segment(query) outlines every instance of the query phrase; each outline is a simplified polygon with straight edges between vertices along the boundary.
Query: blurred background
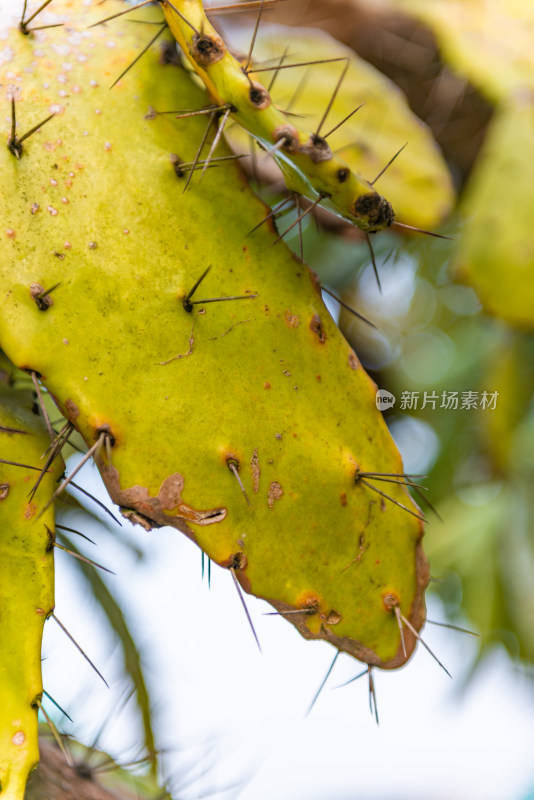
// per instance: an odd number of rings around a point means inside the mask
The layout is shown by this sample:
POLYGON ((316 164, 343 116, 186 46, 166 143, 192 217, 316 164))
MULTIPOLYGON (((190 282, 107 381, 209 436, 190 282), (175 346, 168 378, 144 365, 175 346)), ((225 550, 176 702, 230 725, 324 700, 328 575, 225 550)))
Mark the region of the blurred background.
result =
MULTIPOLYGON (((61 730, 111 753, 121 764, 139 761, 151 747, 159 752, 159 777, 174 799, 223 798, 298 800, 365 798, 377 800, 527 800, 534 797, 534 506, 531 490, 534 477, 534 236, 532 190, 534 183, 534 5, 518 0, 287 0, 264 7, 254 56, 258 65, 351 56, 351 63, 328 114, 329 144, 370 181, 397 155, 376 185, 391 202, 400 222, 452 238, 442 239, 400 228, 371 237, 382 290, 377 285, 367 242, 356 229, 322 210, 306 216, 285 239, 334 295, 373 323, 371 327, 326 293, 327 306, 378 386, 395 398, 384 414, 408 472, 424 475, 430 507, 417 497, 429 519, 425 542, 433 577, 428 596, 429 619, 474 631, 479 637, 428 624, 423 637, 454 677, 452 682, 421 646, 405 670, 375 675, 380 727, 370 713, 366 677, 337 689, 359 673, 357 663, 342 655, 309 714, 310 705, 332 662, 330 646, 302 640, 294 629, 254 598, 246 599, 263 651, 259 654, 229 574, 203 562, 195 545, 167 529, 148 533, 123 521, 122 529, 78 491, 65 502, 61 523, 93 538, 98 547, 64 532, 65 542, 117 572, 112 577, 58 552, 57 613, 107 678, 109 691, 59 630, 47 625, 44 654, 45 687, 73 721, 49 702, 49 712, 61 730), (361 109, 336 128, 361 103, 361 109)), ((272 72, 272 98, 305 127, 314 131, 339 82, 339 62, 272 72)), ((256 191, 273 208, 287 198, 282 179, 270 159, 256 147, 245 168, 256 191)), ((247 52, 258 11, 211 16, 237 52, 247 52)), ((96 470, 85 466, 77 482, 106 503, 96 470)), ((288 202, 275 221, 282 233, 308 205, 288 202)), ((236 152, 252 152, 244 132, 231 127, 227 138, 236 152)))

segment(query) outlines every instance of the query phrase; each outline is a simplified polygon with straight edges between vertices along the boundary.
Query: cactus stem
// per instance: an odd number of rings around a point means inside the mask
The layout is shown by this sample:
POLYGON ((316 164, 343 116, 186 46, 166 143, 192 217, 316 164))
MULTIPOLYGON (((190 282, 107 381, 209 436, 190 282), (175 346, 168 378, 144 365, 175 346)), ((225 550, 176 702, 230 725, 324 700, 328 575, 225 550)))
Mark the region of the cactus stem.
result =
POLYGON ((190 302, 191 298, 194 294, 198 287, 207 275, 211 269, 211 265, 209 265, 204 271, 195 283, 192 288, 182 300, 182 304, 185 311, 189 313, 193 310, 192 305, 190 302))
POLYGON ((44 404, 40 386, 39 385, 38 376, 35 371, 31 371, 31 376, 33 384, 37 397, 38 402, 44 418, 45 424, 51 440, 54 441, 56 437, 51 424, 46 408, 44 404))
POLYGON ((374 180, 370 181, 370 185, 374 185, 378 180, 386 171, 392 164, 400 154, 404 150, 408 143, 405 143, 394 155, 380 171, 374 179, 374 180))
POLYGON ((332 661, 328 670, 313 698, 307 711, 305 716, 309 715, 317 701, 326 683, 332 672, 341 651, 337 651, 332 661))
POLYGON ((299 215, 295 221, 273 242, 273 245, 277 244, 280 240, 284 238, 295 226, 299 224, 304 217, 311 213, 320 202, 324 199, 324 195, 319 195, 317 199, 303 212, 299 215))
POLYGON ((55 614, 53 610, 49 615, 49 618, 53 618, 58 625, 61 629, 74 645, 80 653, 89 664, 104 683, 109 690, 109 685, 101 673, 94 664, 68 630, 55 614))
POLYGON ((25 16, 27 4, 26 0, 25 0, 24 4, 22 17, 19 24, 19 29, 23 34, 28 35, 30 31, 27 26, 34 18, 50 4, 51 0, 45 0, 37 10, 27 19, 24 18, 25 16))
POLYGON ((29 493, 29 499, 32 500, 38 488, 45 473, 49 471, 49 468, 55 459, 59 454, 66 443, 71 434, 74 429, 73 425, 68 421, 54 439, 44 455, 49 454, 47 459, 36 482, 29 493))
POLYGON ((98 453, 105 441, 106 437, 111 435, 106 431, 102 431, 99 435, 97 440, 78 463, 72 471, 62 482, 52 495, 40 512, 37 518, 41 517, 47 509, 64 490, 87 461, 92 457, 98 453))
POLYGON ((219 123, 217 132, 214 138, 207 157, 204 164, 199 180, 202 180, 206 170, 208 167, 212 158, 212 156, 219 142, 231 112, 231 107, 227 107, 222 118, 219 123))
POLYGON ((192 178, 194 172, 199 162, 202 150, 210 132, 211 128, 216 116, 216 111, 212 111, 210 115, 208 120, 208 124, 203 135, 198 149, 196 153, 193 161, 193 165, 190 171, 184 187, 184 194, 187 189, 192 178))
POLYGON ((238 472, 239 470, 239 464, 237 460, 233 458, 227 458, 227 465, 234 475, 240 487, 249 508, 251 504, 238 472))
POLYGON ((47 697, 54 706, 66 717, 67 717, 72 724, 74 722, 72 718, 70 716, 59 704, 47 691, 43 689, 43 695, 47 697))
POLYGON ((156 41, 163 32, 166 27, 167 27, 166 23, 162 23, 158 31, 150 40, 147 44, 141 51, 130 63, 116 79, 111 85, 110 89, 114 87, 127 73, 140 59, 150 48, 156 41))
POLYGON ((60 735, 54 723, 44 708, 40 699, 36 698, 35 704, 42 713, 53 736, 64 756, 67 763, 70 767, 74 767, 74 763, 70 754, 65 747, 63 743, 60 735))
POLYGON ((382 293, 382 289, 375 257, 374 251, 372 245, 369 233, 365 232, 364 234, 366 242, 368 246, 370 254, 372 264, 375 277, 378 287, 380 293, 382 293))
POLYGON ((360 483, 365 485, 368 488, 374 491, 383 497, 389 500, 401 508, 422 521, 427 523, 427 520, 422 516, 413 511, 373 485, 361 477, 360 473, 357 473, 356 478, 356 483, 360 483))
POLYGON ((198 31, 195 27, 186 17, 183 13, 179 11, 173 3, 169 0, 158 0, 158 2, 162 2, 167 5, 171 7, 176 14, 189 26, 198 37, 202 34, 198 31))
POLYGON ((55 112, 51 114, 20 137, 17 137, 16 132, 16 105, 14 96, 12 94, 11 101, 11 131, 7 146, 8 149, 19 161, 23 151, 22 143, 51 119, 55 116, 55 112))
POLYGON ((260 652, 262 652, 261 646, 255 629, 248 609, 240 586, 239 582, 235 573, 236 567, 230 565, 229 569, 232 575, 233 580, 239 597, 244 610, 255 640, 257 645, 260 652))
POLYGON ((134 10, 135 10, 152 3, 154 0, 142 0, 144 1, 132 6, 128 7, 127 9, 112 15, 88 26, 88 29, 98 26, 112 20, 129 13, 134 10))
POLYGON ((107 514, 113 519, 115 523, 122 527, 122 524, 118 518, 97 498, 85 489, 71 479, 70 483, 70 487, 74 488, 90 499, 96 504, 107 514))
MULTIPOLYGON (((327 140, 326 139, 343 125, 358 111, 366 104, 362 103, 348 114, 327 133, 323 135, 323 139, 327 140)), ((347 172, 347 176, 343 178, 340 178, 340 182, 344 182, 347 178, 349 174, 349 170, 342 170, 338 171, 343 173, 347 172)), ((339 177, 339 172, 338 176, 339 177)))
POLYGON ((377 326, 375 325, 365 317, 359 313, 354 309, 329 290, 329 289, 322 285, 320 289, 337 301, 339 304, 351 313, 373 328, 377 330, 377 326))
POLYGON ((336 85, 323 115, 318 125, 315 136, 319 138, 321 129, 326 120, 341 86, 350 65, 350 61, 348 57, 344 59, 346 62, 344 68, 336 85))
POLYGON ((65 531, 73 533, 81 537, 92 544, 96 546, 96 543, 86 535, 79 531, 73 528, 66 526, 60 524, 56 522, 55 525, 56 528, 65 531))

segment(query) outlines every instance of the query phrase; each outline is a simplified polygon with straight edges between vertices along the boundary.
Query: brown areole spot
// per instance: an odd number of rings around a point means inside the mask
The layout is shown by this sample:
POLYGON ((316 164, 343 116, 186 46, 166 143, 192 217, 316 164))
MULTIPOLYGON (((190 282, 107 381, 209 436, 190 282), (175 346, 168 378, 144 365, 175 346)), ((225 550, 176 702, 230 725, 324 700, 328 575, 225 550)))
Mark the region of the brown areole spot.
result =
POLYGON ((317 337, 320 342, 323 343, 325 342, 327 337, 323 327, 322 320, 318 314, 314 314, 310 322, 309 326, 311 330, 317 337))
POLYGON ((217 36, 212 36, 205 34, 195 34, 190 47, 190 52, 194 60, 201 66, 208 66, 217 62, 225 55, 226 49, 224 44, 221 38, 217 36))

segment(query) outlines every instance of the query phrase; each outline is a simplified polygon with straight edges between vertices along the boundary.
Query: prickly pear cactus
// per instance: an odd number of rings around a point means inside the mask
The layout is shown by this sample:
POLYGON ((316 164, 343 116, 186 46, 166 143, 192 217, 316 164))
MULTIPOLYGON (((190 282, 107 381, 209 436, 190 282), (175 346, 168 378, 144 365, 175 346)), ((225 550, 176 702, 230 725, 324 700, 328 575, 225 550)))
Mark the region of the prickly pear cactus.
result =
POLYGON ((62 471, 61 459, 56 460, 44 476, 34 497, 30 500, 28 494, 41 468, 40 456, 50 442, 46 429, 39 418, 32 410, 34 403, 31 392, 14 390, 10 385, 9 367, 2 361, 0 365, 0 541, 2 576, 0 589, 0 796, 7 798, 22 798, 28 775, 39 759, 37 740, 37 715, 43 692, 41 673, 41 644, 44 622, 54 607, 54 561, 49 532, 54 529, 52 506, 39 518, 39 510, 47 502, 62 471))
MULTIPOLYGON (((69 423, 82 434, 113 500, 129 518, 149 529, 168 524, 190 537, 245 590, 266 599, 307 638, 322 639, 372 666, 400 667, 411 654, 424 619, 424 591, 429 574, 421 544, 423 519, 407 491, 401 460, 375 404, 375 388, 327 312, 315 276, 280 243, 271 222, 246 236, 266 216, 265 206, 250 193, 236 164, 215 160, 200 180, 196 171, 185 193, 186 178, 205 130, 201 116, 182 119, 149 111, 200 109, 208 102, 205 94, 176 61, 174 44, 153 45, 110 91, 110 85, 138 55, 149 38, 144 26, 115 21, 89 29, 103 14, 97 3, 80 10, 68 0, 55 0, 46 11, 47 30, 30 32, 13 27, 6 36, 7 58, 0 68, 2 118, 6 145, 0 149, 0 231, 1 347, 17 368, 36 373, 69 423)), ((42 532, 53 507, 51 475, 36 494, 36 528, 42 532)), ((215 157, 224 159, 230 154, 220 141, 215 157)), ((107 14, 124 10, 120 4, 105 3, 107 14)))

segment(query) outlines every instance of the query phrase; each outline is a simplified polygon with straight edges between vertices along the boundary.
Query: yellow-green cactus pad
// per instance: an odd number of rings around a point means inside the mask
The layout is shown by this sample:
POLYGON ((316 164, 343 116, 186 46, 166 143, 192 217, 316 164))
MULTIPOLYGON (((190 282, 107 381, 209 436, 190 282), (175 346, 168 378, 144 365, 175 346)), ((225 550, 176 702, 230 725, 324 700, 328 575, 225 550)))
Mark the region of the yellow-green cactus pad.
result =
POLYGON ((457 276, 474 287, 486 311, 516 326, 531 329, 534 325, 534 230, 532 224, 532 187, 534 180, 534 94, 530 91, 520 92, 499 107, 488 131, 484 146, 469 182, 461 208, 465 221, 465 225, 457 250, 455 261, 457 276))
MULTIPOLYGON (((307 638, 321 638, 368 663, 388 668, 403 664, 415 646, 415 635, 406 629, 404 653, 396 615, 397 607, 418 631, 424 622, 424 591, 428 578, 419 512, 403 485, 376 481, 364 473, 403 473, 401 460, 375 404, 375 388, 327 312, 314 277, 264 225, 252 238, 245 235, 267 214, 264 205, 251 194, 234 163, 208 169, 201 181, 196 172, 186 193, 180 163, 193 161, 206 120, 147 114, 149 107, 159 110, 200 108, 208 99, 183 69, 151 48, 110 92, 109 87, 149 39, 145 27, 122 20, 84 31, 72 21, 29 38, 13 30, 8 41, 16 56, 0 68, 0 84, 14 84, 20 133, 61 108, 41 130, 25 141, 20 160, 6 147, 0 149, 2 224, 0 243, 0 287, 4 304, 0 327, 0 343, 17 366, 37 371, 64 414, 91 445, 100 444, 95 456, 111 496, 133 519, 148 526, 171 525, 187 534, 219 565, 231 568, 245 590, 270 601, 280 612, 303 610, 287 616, 307 638)), ((101 5, 83 9, 83 27, 102 16, 101 5)), ((8 138, 10 103, 3 93, 1 118, 8 138)), ((59 22, 71 6, 58 0, 53 5, 59 22)), ((106 3, 108 14, 122 6, 106 3)))
POLYGON ((45 475, 32 500, 28 496, 43 464, 41 457, 50 442, 42 420, 32 412, 33 400, 30 392, 13 390, 9 384, 9 376, 0 366, 0 484, 0 555, 2 570, 0 585, 0 797, 4 800, 22 800, 27 777, 39 759, 37 719, 38 707, 43 691, 41 675, 41 644, 44 621, 54 607, 54 583, 53 554, 46 525, 53 530, 53 508, 49 508, 42 517, 38 518, 39 510, 52 494, 57 479, 62 470, 62 462, 59 458, 45 475))

